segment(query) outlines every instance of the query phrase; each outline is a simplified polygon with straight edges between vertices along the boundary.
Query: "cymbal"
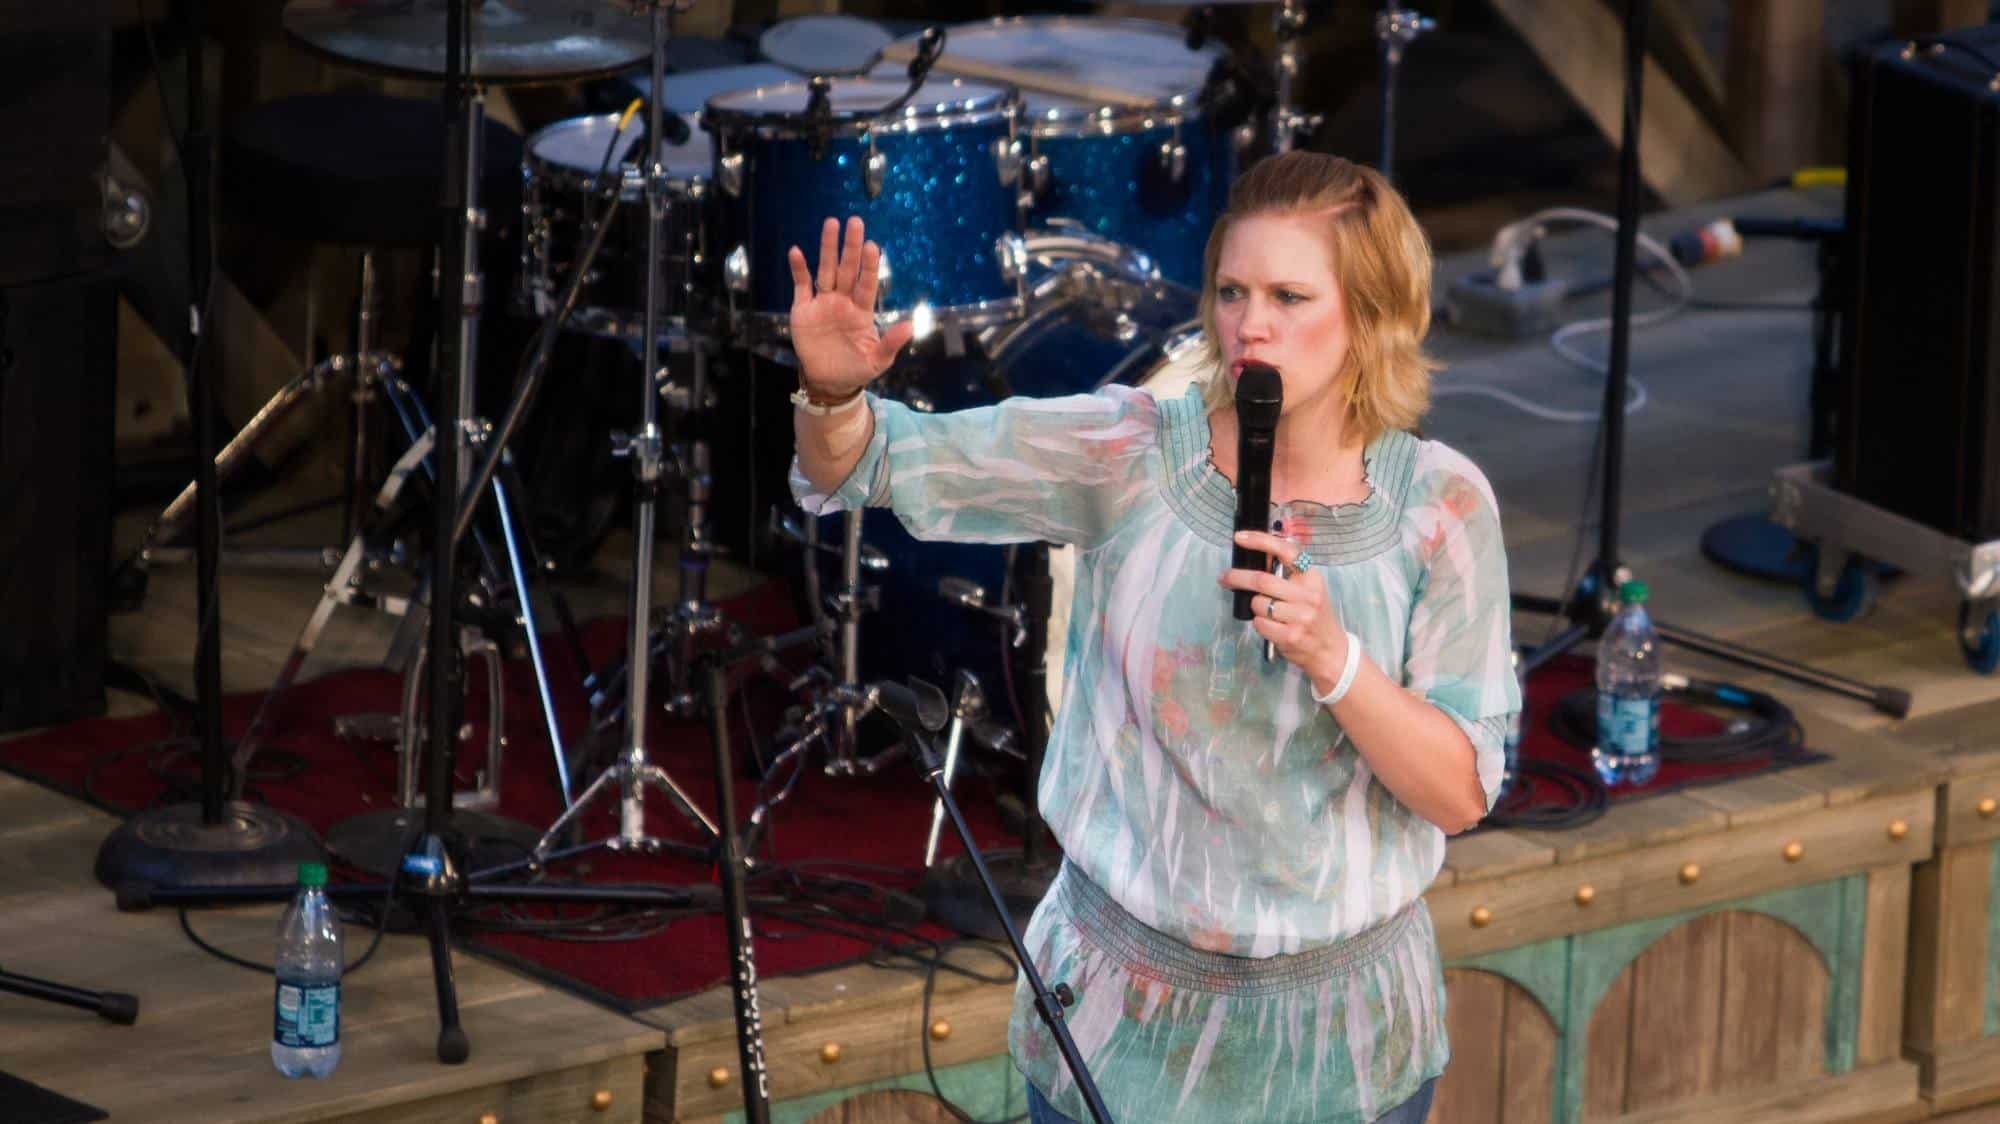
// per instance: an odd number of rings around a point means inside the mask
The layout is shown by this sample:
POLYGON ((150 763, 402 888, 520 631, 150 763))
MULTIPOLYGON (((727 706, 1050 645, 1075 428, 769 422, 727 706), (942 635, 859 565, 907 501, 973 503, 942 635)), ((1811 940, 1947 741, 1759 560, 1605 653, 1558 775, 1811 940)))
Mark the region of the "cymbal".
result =
MULTIPOLYGON (((520 85, 577 80, 615 73, 650 57, 652 45, 651 21, 606 0, 472 0, 468 79, 485 83, 520 85)), ((396 76, 443 81, 446 73, 446 7, 443 0, 289 0, 282 13, 283 28, 302 45, 341 64, 396 76)))
POLYGON ((873 67, 894 36, 879 24, 855 16, 836 14, 816 14, 794 17, 775 24, 760 36, 759 47, 763 57, 800 75, 858 76, 873 67))

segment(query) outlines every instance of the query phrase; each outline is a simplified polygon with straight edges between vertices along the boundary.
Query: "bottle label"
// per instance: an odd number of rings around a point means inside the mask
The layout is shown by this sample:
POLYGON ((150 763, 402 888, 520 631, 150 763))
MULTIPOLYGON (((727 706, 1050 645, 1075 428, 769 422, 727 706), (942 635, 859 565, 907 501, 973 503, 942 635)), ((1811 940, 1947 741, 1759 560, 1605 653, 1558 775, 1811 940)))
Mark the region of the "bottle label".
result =
POLYGON ((1601 752, 1627 756, 1653 753, 1657 745, 1658 713, 1657 700, 1649 697, 1620 697, 1601 692, 1597 695, 1597 720, 1599 748, 1601 752))
POLYGON ((339 1040, 340 984, 304 986, 278 982, 275 1009, 274 1039, 279 1045, 291 1048, 322 1048, 336 1045, 339 1040))

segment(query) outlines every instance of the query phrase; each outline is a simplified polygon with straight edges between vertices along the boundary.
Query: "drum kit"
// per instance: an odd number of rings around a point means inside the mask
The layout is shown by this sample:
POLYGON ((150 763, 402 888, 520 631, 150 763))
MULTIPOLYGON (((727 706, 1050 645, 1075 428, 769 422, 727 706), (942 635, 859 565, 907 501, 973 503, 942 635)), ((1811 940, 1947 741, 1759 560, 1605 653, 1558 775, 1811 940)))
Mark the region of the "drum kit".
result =
MULTIPOLYGON (((621 737, 609 766, 573 796, 560 731, 545 708, 567 808, 532 846, 535 866, 595 846, 643 852, 690 847, 648 833, 646 790, 662 792, 710 849, 718 827, 646 752, 645 719, 654 706, 686 718, 709 706, 693 669, 701 648, 743 639, 707 596, 712 474, 718 469, 707 407, 737 390, 721 372, 743 359, 790 364, 788 248, 815 246, 824 217, 859 215, 883 249, 879 322, 916 321, 918 342, 878 388, 920 410, 955 409, 1018 394, 1084 393, 1112 381, 1143 383, 1194 338, 1205 241, 1236 171, 1257 153, 1301 145, 1318 121, 1293 103, 1307 9, 1301 0, 1272 3, 1278 55, 1265 67, 1208 39, 1201 24, 1084 16, 1006 17, 898 37, 850 16, 806 16, 773 25, 758 42, 766 62, 667 71, 677 52, 671 0, 627 7, 601 0, 476 0, 465 67, 474 137, 486 86, 606 79, 637 96, 625 113, 575 116, 532 131, 524 143, 518 277, 509 313, 540 323, 534 351, 501 422, 469 424, 451 480, 467 498, 505 483, 505 450, 538 393, 555 339, 579 334, 629 345, 645 373, 638 430, 615 441, 633 471, 634 544, 627 657, 591 676, 597 731, 621 737), (670 611, 655 613, 652 595, 657 506, 668 486, 680 491, 679 586, 670 611), (599 799, 617 802, 617 835, 577 846, 578 818, 599 799)), ((872 706, 869 679, 917 671, 955 683, 950 754, 966 741, 1030 759, 1042 704, 1024 702, 1017 651, 1043 644, 1048 608, 1023 600, 1025 581, 1001 549, 916 543, 879 511, 818 518, 773 514, 774 537, 798 549, 821 650, 819 664, 791 684, 803 697, 764 763, 768 779, 820 748, 831 774, 872 774, 898 750, 866 755, 859 723, 872 706), (988 714, 985 699, 1008 700, 1005 721, 988 714)), ((290 0, 282 22, 295 41, 339 64, 406 78, 445 76, 445 7, 436 0, 290 0)), ((1427 22, 1389 0, 1375 28, 1383 50, 1385 111, 1393 111, 1394 63, 1427 22)), ((532 633, 528 577, 511 523, 487 564, 532 633)), ((421 708, 412 690, 403 713, 404 802, 412 802, 421 708)), ((395 470, 403 478, 429 463, 428 420, 410 408, 412 451, 395 470)), ((476 238, 466 236, 467 325, 480 314, 476 238)), ((360 555, 351 551, 315 621, 352 586, 360 555)), ((461 419, 473 422, 472 379, 460 377, 461 419)), ((463 537, 479 504, 465 502, 454 524, 463 537)), ((468 370, 473 329, 461 328, 460 370, 468 370)), ((758 825, 790 784, 749 817, 758 825)), ((546 702, 548 676, 537 649, 536 672, 546 702)))

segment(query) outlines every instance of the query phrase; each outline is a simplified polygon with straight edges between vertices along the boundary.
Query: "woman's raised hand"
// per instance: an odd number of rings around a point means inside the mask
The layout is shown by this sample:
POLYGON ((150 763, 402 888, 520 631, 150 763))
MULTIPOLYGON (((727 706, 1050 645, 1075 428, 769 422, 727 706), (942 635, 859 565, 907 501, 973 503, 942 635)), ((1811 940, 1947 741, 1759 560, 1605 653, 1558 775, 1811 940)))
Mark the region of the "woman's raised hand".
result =
POLYGON ((880 247, 864 240, 863 221, 857 216, 848 219, 843 243, 839 220, 828 216, 823 225, 816 275, 808 272, 805 256, 796 245, 787 254, 794 283, 794 301, 790 314, 791 341, 800 366, 802 384, 817 397, 841 399, 861 390, 890 366, 899 350, 913 338, 914 325, 908 318, 891 326, 886 333, 878 332, 874 315, 879 283, 880 247))

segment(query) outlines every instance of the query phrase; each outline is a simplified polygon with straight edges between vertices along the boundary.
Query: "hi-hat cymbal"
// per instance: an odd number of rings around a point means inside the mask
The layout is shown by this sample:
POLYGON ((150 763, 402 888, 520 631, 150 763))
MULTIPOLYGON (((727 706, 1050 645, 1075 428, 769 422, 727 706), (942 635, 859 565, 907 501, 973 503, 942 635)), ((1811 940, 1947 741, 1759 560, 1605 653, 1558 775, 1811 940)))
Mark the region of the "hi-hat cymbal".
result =
MULTIPOLYGON (((577 80, 619 72, 649 57, 652 45, 650 17, 631 15, 625 7, 603 0, 472 0, 468 79, 491 84, 529 84, 577 80)), ((442 80, 446 72, 446 6, 443 0, 290 0, 282 13, 283 28, 300 43, 338 63, 402 77, 442 80)))

